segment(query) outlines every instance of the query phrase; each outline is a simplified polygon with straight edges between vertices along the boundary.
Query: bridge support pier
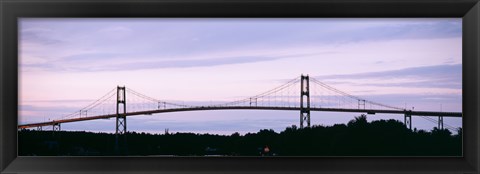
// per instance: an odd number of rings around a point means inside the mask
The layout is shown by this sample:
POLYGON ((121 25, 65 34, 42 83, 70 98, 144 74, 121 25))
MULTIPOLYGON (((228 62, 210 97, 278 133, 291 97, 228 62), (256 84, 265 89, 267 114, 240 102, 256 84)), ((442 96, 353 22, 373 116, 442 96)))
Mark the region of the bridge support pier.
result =
POLYGON ((301 75, 301 88, 300 115, 300 128, 303 128, 305 122, 307 123, 307 127, 310 127, 310 104, 309 85, 309 76, 307 75, 308 76, 301 75), (306 101, 303 101, 305 100, 306 98, 306 101))
POLYGON ((126 92, 125 87, 121 87, 117 86, 117 92, 116 113, 116 125, 115 148, 117 152, 121 151, 125 152, 126 148, 126 134, 127 130, 126 119, 126 92), (124 140, 119 140, 122 139, 124 140))
POLYGON ((406 112, 404 115, 404 122, 405 126, 411 130, 412 130, 412 122, 411 117, 412 119, 411 114, 411 112, 406 112))
POLYGON ((438 119, 438 129, 443 130, 444 128, 443 120, 443 116, 439 116, 438 119))
POLYGON ((60 123, 57 123, 53 124, 53 129, 54 133, 56 131, 61 131, 61 128, 60 123))

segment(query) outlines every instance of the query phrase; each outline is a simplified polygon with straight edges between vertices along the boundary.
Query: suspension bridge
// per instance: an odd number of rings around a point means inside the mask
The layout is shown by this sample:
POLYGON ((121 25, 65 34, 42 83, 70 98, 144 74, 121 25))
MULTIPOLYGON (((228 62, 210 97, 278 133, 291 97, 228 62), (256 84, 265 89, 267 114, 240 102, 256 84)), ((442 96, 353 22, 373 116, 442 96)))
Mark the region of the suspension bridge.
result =
POLYGON ((310 127, 310 111, 345 112, 349 112, 369 114, 400 114, 404 116, 404 123, 407 128, 412 129, 412 116, 418 116, 437 124, 437 128, 454 130, 457 129, 443 122, 443 117, 462 117, 462 112, 456 112, 420 111, 415 111, 380 103, 355 96, 335 88, 307 75, 302 75, 289 81, 281 85, 260 94, 229 102, 199 106, 195 105, 187 105, 174 102, 156 99, 129 88, 118 86, 108 92, 103 96, 84 107, 68 115, 64 115, 59 119, 50 121, 18 125, 18 129, 36 128, 39 130, 46 126, 53 126, 53 131, 59 131, 61 128, 61 124, 83 121, 114 118, 116 119, 116 135, 124 135, 127 131, 127 116, 148 115, 172 112, 201 111, 206 110, 291 110, 299 111, 299 128, 310 127), (437 117, 438 119, 430 118, 437 117))

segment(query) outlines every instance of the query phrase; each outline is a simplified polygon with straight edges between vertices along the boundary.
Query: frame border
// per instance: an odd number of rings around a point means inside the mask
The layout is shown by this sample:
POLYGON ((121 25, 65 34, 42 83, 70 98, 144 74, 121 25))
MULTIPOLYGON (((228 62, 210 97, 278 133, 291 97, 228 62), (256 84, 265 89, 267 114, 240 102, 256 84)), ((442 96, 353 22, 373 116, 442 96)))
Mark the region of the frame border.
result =
POLYGON ((419 173, 479 173, 480 162, 479 157, 480 148, 479 127, 479 108, 480 27, 480 5, 479 0, 338 0, 223 0, 121 0, 117 1, 109 0, 0 0, 0 46, 0 67, 0 173, 152 173, 190 173, 194 172, 205 173, 219 172, 224 173, 261 173, 265 172, 282 173, 419 173), (55 157, 17 157, 17 121, 18 95, 17 20, 21 17, 289 17, 382 17, 463 17, 463 23, 463 110, 464 114, 463 123, 464 136, 463 149, 464 157, 421 157, 417 158, 387 157, 288 157, 284 158, 240 157, 210 157, 206 158, 186 157, 55 157))

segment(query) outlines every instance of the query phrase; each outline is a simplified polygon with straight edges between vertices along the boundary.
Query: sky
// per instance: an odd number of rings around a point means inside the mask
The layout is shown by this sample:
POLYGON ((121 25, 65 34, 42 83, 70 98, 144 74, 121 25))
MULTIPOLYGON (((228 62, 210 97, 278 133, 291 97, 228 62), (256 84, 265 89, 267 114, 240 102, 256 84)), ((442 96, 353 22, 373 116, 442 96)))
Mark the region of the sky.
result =
MULTIPOLYGON (((172 18, 20 18, 19 23, 19 124, 38 122, 58 119, 65 115, 76 111, 102 96, 118 85, 130 88, 157 99, 186 103, 209 103, 230 101, 258 94, 278 86, 289 80, 304 74, 343 91, 381 103, 416 110, 462 112, 462 18, 399 18, 393 19, 303 18, 254 18, 246 19, 172 18)), ((161 133, 167 128, 171 132, 189 132, 223 134, 255 132, 261 129, 272 129, 278 132, 292 125, 299 125, 299 111, 230 110, 226 111, 200 111, 169 113, 131 117, 127 117, 128 131, 161 133)), ((115 119, 61 124, 63 130, 106 132, 115 132, 115 119)), ((328 125, 346 123, 360 114, 352 113, 311 112, 312 125, 328 125)), ((437 125, 415 116, 412 127, 429 130, 437 125)), ((368 116, 369 121, 381 119, 394 119, 403 120, 403 115, 387 115, 377 114, 368 116)), ((462 118, 445 118, 444 123, 455 127, 461 127, 462 118)))

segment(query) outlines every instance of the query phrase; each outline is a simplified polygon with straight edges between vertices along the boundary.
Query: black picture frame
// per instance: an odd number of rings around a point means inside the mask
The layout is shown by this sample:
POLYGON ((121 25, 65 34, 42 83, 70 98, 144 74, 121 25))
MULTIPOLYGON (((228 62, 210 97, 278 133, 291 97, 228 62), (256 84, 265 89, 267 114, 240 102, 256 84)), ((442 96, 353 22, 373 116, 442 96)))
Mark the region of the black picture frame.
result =
POLYGON ((479 107, 480 27, 480 4, 478 0, 226 0, 222 1, 216 0, 98 0, 0 0, 1 33, 0 84, 0 172, 5 173, 150 173, 189 173, 193 172, 212 173, 333 173, 479 173, 480 162, 479 157, 480 140, 479 135, 479 107), (21 17, 289 17, 393 17, 463 17, 463 122, 464 140, 463 145, 464 157, 423 157, 417 158, 395 157, 276 157, 272 158, 252 157, 60 157, 17 157, 17 119, 18 95, 17 19, 21 17))

